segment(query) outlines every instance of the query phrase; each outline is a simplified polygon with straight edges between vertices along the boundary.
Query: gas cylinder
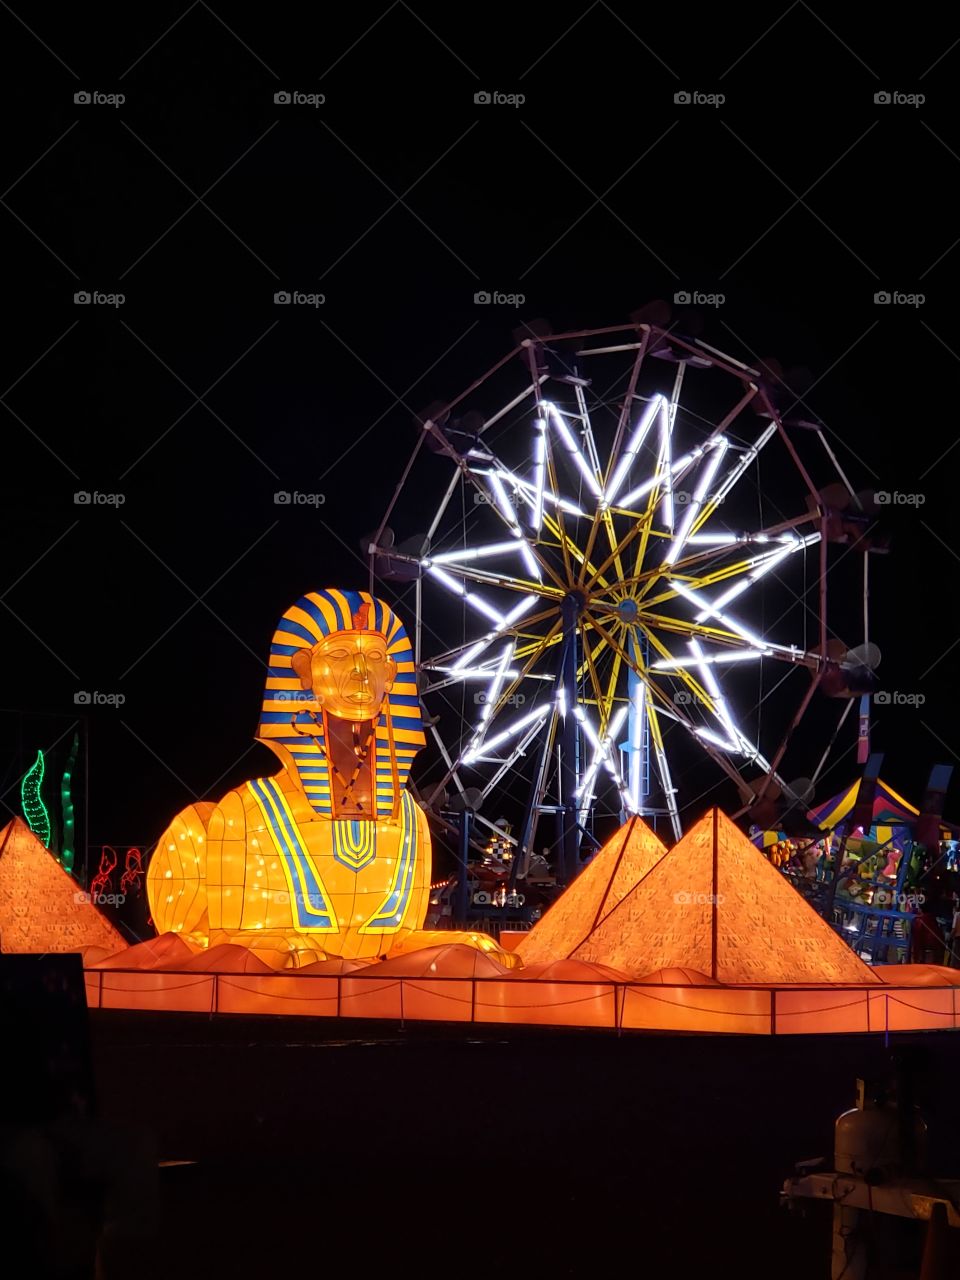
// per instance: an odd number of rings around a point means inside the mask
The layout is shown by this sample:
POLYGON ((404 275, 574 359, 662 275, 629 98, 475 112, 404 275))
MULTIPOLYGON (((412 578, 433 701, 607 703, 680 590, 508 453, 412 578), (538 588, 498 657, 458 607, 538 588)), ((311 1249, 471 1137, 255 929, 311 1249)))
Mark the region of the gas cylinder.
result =
MULTIPOLYGON (((838 1174, 848 1174, 876 1184, 921 1173, 926 1165, 927 1127, 916 1108, 911 1105, 904 1107, 882 1092, 868 1092, 864 1080, 857 1080, 857 1104, 836 1119, 834 1167, 838 1174)), ((862 1231, 864 1211, 836 1202, 833 1212, 832 1280, 868 1280, 867 1234, 862 1231)), ((873 1242, 876 1247, 890 1223, 881 1220, 873 1224, 873 1242)))

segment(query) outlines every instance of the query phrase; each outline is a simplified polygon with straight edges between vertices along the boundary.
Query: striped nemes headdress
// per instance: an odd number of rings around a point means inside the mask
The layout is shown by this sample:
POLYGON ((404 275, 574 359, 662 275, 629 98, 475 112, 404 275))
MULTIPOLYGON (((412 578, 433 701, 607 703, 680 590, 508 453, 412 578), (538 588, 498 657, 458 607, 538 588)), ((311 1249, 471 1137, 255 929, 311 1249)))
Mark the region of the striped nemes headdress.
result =
POLYGON ((290 752, 311 805, 319 813, 332 817, 330 782, 322 726, 314 705, 292 666, 292 656, 299 650, 310 649, 335 633, 362 630, 379 634, 385 642, 386 654, 397 664, 397 674, 375 727, 376 762, 375 766, 376 810, 378 817, 396 816, 415 754, 425 745, 412 649, 405 629, 391 607, 367 593, 330 589, 306 594, 285 612, 273 637, 268 674, 257 737, 283 746, 290 752))

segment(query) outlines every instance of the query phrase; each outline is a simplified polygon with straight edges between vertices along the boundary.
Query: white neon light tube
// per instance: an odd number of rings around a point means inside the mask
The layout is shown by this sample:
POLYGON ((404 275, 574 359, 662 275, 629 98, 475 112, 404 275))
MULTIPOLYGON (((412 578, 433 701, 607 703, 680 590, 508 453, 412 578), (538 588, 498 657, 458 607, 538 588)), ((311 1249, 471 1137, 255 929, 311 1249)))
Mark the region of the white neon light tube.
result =
MULTIPOLYGON (((546 718, 548 710, 544 708, 538 708, 529 713, 500 733, 489 739, 483 745, 483 752, 485 753, 508 740, 536 720, 546 718)), ((480 753, 471 746, 462 757, 462 764, 470 764, 480 753)))
POLYGON ((467 666, 495 640, 529 610, 537 600, 538 596, 530 594, 526 596, 509 612, 502 618, 496 630, 492 631, 465 650, 453 665, 453 670, 457 671, 467 666))
MULTIPOLYGON (((650 492, 663 479, 659 467, 657 473, 639 486, 626 495, 615 504, 622 509, 629 509, 635 501, 650 492)), ((671 477, 681 471, 691 463, 703 455, 704 449, 697 447, 673 463, 670 469, 671 477)))
POLYGON ((530 515, 530 524, 535 534, 540 532, 543 521, 544 495, 546 464, 546 423, 542 418, 538 418, 535 425, 536 429, 534 440, 534 491, 533 506, 530 515))
POLYGON ((544 406, 552 423, 569 455, 594 495, 600 498, 601 494, 600 486, 597 479, 580 449, 568 425, 553 403, 545 402, 544 406))
POLYGON ((422 562, 425 566, 464 563, 495 555, 514 551, 515 543, 511 541, 464 548, 455 551, 438 554, 432 554, 422 562))
POLYGON ((709 488, 714 478, 729 444, 724 437, 720 437, 713 449, 713 455, 710 459, 699 482, 673 542, 664 559, 664 565, 673 565, 678 558, 698 513, 702 507, 709 488))
POLYGON ((504 625, 505 619, 500 613, 474 592, 467 589, 463 584, 452 577, 442 569, 434 565, 427 569, 429 573, 450 590, 464 599, 475 609, 485 615, 499 627, 504 625))
POLYGON ((647 435, 662 401, 663 397, 658 394, 649 403, 632 433, 628 446, 621 458, 603 497, 607 505, 612 504, 636 457, 647 435))

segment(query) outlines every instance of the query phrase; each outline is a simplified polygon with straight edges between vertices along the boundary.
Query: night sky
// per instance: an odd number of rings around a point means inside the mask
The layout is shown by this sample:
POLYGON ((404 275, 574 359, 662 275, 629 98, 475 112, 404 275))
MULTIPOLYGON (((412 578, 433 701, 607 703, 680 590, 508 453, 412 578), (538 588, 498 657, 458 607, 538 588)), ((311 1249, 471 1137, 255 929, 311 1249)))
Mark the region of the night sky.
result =
MULTIPOLYGON (((543 316, 558 330, 624 322, 638 306, 686 290, 725 296, 705 313, 704 339, 745 362, 775 356, 808 418, 821 422, 855 488, 920 496, 891 510, 891 553, 873 559, 872 634, 882 650, 881 687, 925 698, 924 703, 875 708, 874 746, 886 751, 885 779, 915 800, 934 761, 954 761, 960 738, 955 721, 957 388, 960 348, 956 322, 958 131, 954 86, 960 50, 947 8, 921 3, 884 21, 865 3, 821 10, 800 1, 756 16, 715 6, 505 5, 212 6, 3 7, 5 150, 1 215, 8 323, 2 354, 3 562, 3 805, 18 810, 17 780, 39 747, 61 750, 74 731, 79 690, 123 695, 123 705, 89 708, 91 842, 150 843, 189 799, 215 796, 269 766, 267 750, 252 745, 269 639, 281 612, 307 589, 367 586, 360 539, 376 527, 416 438, 416 413, 455 395, 510 348, 516 326, 543 316), (320 507, 276 506, 275 491, 323 492, 320 507), (279 290, 324 294, 322 306, 275 306, 279 290), (474 304, 478 290, 525 295, 522 306, 474 304), (123 495, 123 505, 74 503, 79 491, 123 495), (124 296, 122 304, 73 302, 79 291, 124 296), (474 103, 480 91, 526 97, 523 103, 474 103), (279 92, 326 96, 322 104, 274 102, 279 92), (725 96, 722 104, 674 102, 679 93, 725 96), (877 292, 924 297, 877 305, 877 292), (78 92, 126 100, 74 102, 78 92)), ((816 763, 837 710, 816 706, 808 772, 816 763)), ((855 776, 851 753, 832 772, 820 799, 855 776)))

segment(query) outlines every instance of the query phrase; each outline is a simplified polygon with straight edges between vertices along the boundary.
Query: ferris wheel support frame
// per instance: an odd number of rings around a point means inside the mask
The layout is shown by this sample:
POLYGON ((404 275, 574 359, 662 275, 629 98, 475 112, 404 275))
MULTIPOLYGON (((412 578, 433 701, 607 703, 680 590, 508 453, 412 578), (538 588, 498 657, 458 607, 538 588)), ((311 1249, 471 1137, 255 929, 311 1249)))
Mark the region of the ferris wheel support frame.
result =
POLYGON ((560 800, 562 804, 562 885, 569 884, 576 875, 579 859, 579 821, 578 790, 580 785, 579 732, 574 710, 577 703, 577 643, 582 602, 572 592, 564 600, 562 606, 563 632, 563 648, 561 657, 558 692, 563 699, 560 766, 560 800))

